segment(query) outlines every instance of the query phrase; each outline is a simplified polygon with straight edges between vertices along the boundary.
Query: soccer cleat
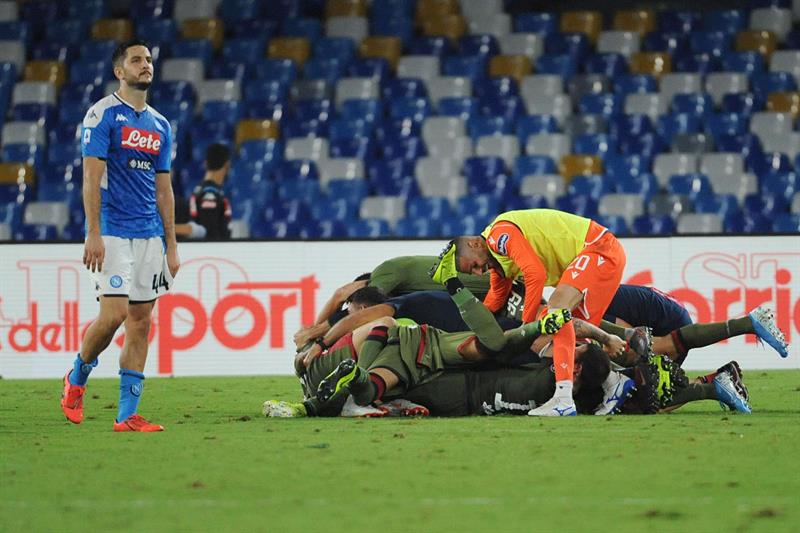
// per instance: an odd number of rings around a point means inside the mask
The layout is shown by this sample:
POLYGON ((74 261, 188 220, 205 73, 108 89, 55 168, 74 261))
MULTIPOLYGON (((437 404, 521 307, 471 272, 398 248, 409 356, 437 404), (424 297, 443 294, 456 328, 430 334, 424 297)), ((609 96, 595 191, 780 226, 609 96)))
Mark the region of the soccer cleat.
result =
POLYGON ((305 405, 300 402, 289 402, 277 400, 269 400, 264 402, 262 409, 262 414, 266 417, 295 418, 308 417, 305 405))
POLYGON ((115 422, 113 428, 113 432, 157 432, 164 431, 164 427, 157 424, 152 424, 138 414, 133 414, 121 422, 115 422))
MULTIPOLYGON (((717 374, 713 381, 719 402, 723 410, 726 407, 733 411, 733 410, 747 414, 752 412, 748 399, 740 390, 734 380, 734 376, 729 371, 725 371, 717 374)), ((743 384, 739 379, 739 385, 743 388, 743 384)))
POLYGON ((63 388, 62 397, 60 403, 63 412, 67 420, 75 424, 80 424, 83 420, 84 416, 83 409, 83 398, 85 394, 85 386, 72 385, 69 381, 69 377, 72 371, 71 369, 63 378, 63 388))
POLYGON ((340 415, 342 417, 353 417, 374 418, 383 417, 388 415, 388 410, 382 406, 376 407, 371 405, 363 406, 356 404, 352 396, 348 396, 341 410, 340 415))
POLYGON ((595 410, 594 414, 600 416, 608 415, 617 413, 625 401, 633 394, 636 389, 636 385, 634 380, 616 371, 612 371, 609 375, 609 379, 603 383, 604 394, 603 403, 595 410))
POLYGON ((765 307, 758 307, 749 313, 755 333, 759 339, 768 344, 777 351, 782 358, 788 357, 788 344, 783 333, 778 327, 775 321, 773 312, 769 309, 765 307))
POLYGON ((353 359, 346 359, 340 363, 332 372, 321 381, 317 389, 317 397, 319 401, 323 403, 328 401, 338 392, 347 386, 358 374, 361 370, 353 359))
POLYGON ((626 330, 626 339, 629 349, 633 351, 637 356, 639 362, 647 362, 653 354, 652 347, 652 332, 651 328, 643 326, 638 327, 626 330))
POLYGON ((557 333, 564 325, 572 320, 572 316, 570 310, 566 309, 557 309, 547 313, 539 319, 539 332, 543 335, 551 335, 557 333))
POLYGON ((389 416, 402 417, 428 417, 430 413, 429 409, 425 406, 414 403, 404 399, 398 399, 382 404, 382 407, 386 409, 389 416))
POLYGON ((540 406, 530 410, 527 414, 531 416, 557 417, 566 416, 576 416, 577 414, 576 407, 573 398, 560 398, 554 397, 540 406))
POLYGON ((433 266, 429 272, 430 277, 436 282, 444 285, 448 280, 457 277, 458 273, 456 262, 456 246, 454 241, 451 241, 440 254, 438 258, 438 262, 433 266))

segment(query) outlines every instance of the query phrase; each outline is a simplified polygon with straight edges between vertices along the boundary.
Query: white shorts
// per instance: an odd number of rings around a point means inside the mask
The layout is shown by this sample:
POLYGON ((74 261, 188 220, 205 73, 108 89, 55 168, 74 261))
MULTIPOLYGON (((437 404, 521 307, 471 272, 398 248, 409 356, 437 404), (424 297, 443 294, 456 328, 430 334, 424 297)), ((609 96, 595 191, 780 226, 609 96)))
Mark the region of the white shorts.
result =
POLYGON ((105 248, 105 257, 101 272, 93 272, 92 276, 98 296, 127 296, 131 303, 141 303, 153 301, 168 291, 172 285, 173 281, 166 263, 165 246, 162 237, 154 237, 147 239, 130 239, 111 236, 102 236, 105 248))

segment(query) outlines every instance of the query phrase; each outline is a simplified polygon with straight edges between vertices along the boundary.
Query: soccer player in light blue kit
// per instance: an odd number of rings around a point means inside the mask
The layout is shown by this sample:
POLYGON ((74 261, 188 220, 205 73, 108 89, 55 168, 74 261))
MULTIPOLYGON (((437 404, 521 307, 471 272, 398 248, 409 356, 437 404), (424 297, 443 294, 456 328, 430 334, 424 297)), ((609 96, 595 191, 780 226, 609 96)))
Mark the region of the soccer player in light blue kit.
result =
POLYGON ((114 52, 112 58, 114 74, 120 83, 119 90, 94 104, 84 118, 81 137, 83 160, 83 197, 87 226, 83 262, 91 274, 97 290, 100 310, 97 318, 88 329, 73 367, 65 375, 61 407, 67 419, 77 424, 83 421, 83 400, 87 378, 98 362, 98 356, 110 343, 119 326, 124 323, 126 335, 120 357, 120 401, 114 431, 150 432, 163 430, 162 426, 150 423, 138 414, 138 404, 142 392, 151 315, 156 299, 169 289, 180 265, 174 229, 174 199, 170 177, 172 134, 169 122, 146 103, 147 91, 153 80, 152 55, 144 42, 136 40, 121 44, 114 52))

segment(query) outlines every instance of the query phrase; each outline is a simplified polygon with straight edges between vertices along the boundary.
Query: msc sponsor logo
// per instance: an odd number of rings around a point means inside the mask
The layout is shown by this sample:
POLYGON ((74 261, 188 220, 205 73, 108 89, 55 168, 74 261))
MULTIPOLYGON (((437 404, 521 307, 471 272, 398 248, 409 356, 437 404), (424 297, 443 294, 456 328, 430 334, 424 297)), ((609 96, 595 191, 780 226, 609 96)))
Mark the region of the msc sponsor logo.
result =
POLYGON ((156 155, 160 154, 162 142, 160 133, 150 131, 131 127, 125 125, 122 129, 122 136, 121 145, 126 148, 146 152, 156 155))
POLYGON ((151 161, 149 160, 134 158, 129 158, 128 165, 131 170, 137 170, 152 171, 153 165, 151 161))

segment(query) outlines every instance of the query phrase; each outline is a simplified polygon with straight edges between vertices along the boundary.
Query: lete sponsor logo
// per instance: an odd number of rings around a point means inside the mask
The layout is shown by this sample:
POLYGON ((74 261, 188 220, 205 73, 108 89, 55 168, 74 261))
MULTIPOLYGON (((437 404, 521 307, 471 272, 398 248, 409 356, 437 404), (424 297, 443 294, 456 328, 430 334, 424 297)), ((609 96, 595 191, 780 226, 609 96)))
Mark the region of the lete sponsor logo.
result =
POLYGON ((121 145, 124 147, 153 154, 159 154, 161 149, 161 133, 125 126, 122 129, 122 138, 121 145))
MULTIPOLYGON (((287 341, 300 323, 307 325, 314 324, 316 296, 319 284, 314 274, 293 280, 255 280, 246 269, 234 262, 223 258, 206 257, 188 261, 182 265, 183 291, 159 297, 153 316, 148 342, 152 344, 151 355, 158 355, 158 374, 172 374, 175 352, 202 349, 217 352, 245 350, 261 346, 266 350, 281 350, 287 348, 287 341), (209 291, 208 274, 216 279, 215 287, 209 291), (292 319, 285 316, 293 310, 292 319)), ((27 296, 10 294, 4 288, 0 302, 0 354, 17 353, 38 354, 76 352, 97 310, 93 295, 79 279, 82 269, 79 262, 68 260, 22 260, 17 263, 21 276, 19 288, 30 287, 27 296), (16 319, 9 317, 2 304, 11 296, 21 297, 27 304, 27 315, 16 319), (55 283, 41 283, 52 279, 55 283)), ((120 332, 114 341, 119 348, 124 344, 124 333, 120 332)))

